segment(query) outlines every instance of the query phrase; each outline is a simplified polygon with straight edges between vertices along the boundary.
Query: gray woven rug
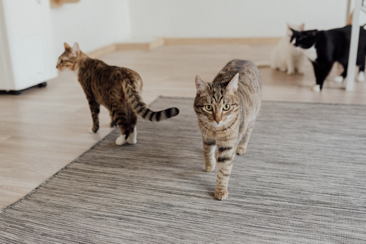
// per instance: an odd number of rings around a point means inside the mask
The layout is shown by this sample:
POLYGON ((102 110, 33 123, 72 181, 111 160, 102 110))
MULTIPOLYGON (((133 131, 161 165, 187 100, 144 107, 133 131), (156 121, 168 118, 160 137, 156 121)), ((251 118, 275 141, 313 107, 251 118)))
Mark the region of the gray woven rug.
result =
POLYGON ((139 120, 138 127, 138 145, 117 147, 114 142, 119 132, 115 131, 21 201, 0 213, 0 243, 366 243, 366 109, 362 106, 311 104, 302 103, 264 102, 246 155, 236 157, 229 186, 229 198, 224 201, 216 201, 213 196, 216 173, 205 173, 200 133, 192 106, 194 99, 160 98, 151 106, 156 110, 172 106, 180 107, 181 113, 177 118, 155 124, 139 120))

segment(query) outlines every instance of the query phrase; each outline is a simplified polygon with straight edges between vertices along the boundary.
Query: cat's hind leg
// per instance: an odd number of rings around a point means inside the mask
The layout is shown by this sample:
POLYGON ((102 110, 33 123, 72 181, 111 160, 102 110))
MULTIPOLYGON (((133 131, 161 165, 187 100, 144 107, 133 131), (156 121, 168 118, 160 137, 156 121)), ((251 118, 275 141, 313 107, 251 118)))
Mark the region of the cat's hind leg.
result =
POLYGON ((251 121, 253 122, 250 122, 246 131, 243 137, 239 143, 236 150, 237 155, 241 155, 245 153, 247 150, 248 145, 250 138, 252 132, 254 127, 255 121, 251 121))
POLYGON ((137 117, 136 115, 128 105, 124 106, 118 106, 120 107, 115 106, 115 109, 112 110, 112 115, 114 120, 120 128, 121 134, 116 140, 116 144, 118 145, 122 145, 126 143, 132 144, 136 144, 137 142, 137 128, 136 130, 137 117))
POLYGON ((127 141, 127 140, 125 132, 125 128, 123 124, 121 125, 119 125, 120 131, 121 131, 121 135, 117 138, 115 142, 117 146, 118 145, 124 145, 127 141))
POLYGON ((347 71, 348 65, 346 64, 342 64, 342 65, 344 69, 341 75, 340 76, 336 76, 334 79, 334 81, 338 83, 342 83, 345 79, 347 76, 347 71))
POLYGON ((136 126, 137 122, 137 117, 135 113, 131 110, 129 112, 129 117, 127 123, 128 121, 129 129, 129 135, 127 139, 127 143, 132 144, 136 144, 137 142, 137 130, 136 126))
POLYGON ((128 135, 125 133, 128 131, 129 127, 127 123, 127 115, 125 109, 121 108, 118 106, 114 106, 112 109, 112 117, 115 122, 118 126, 120 128, 121 134, 116 140, 116 145, 122 145, 126 143, 127 141, 128 135))
POLYGON ((129 134, 128 138, 127 139, 127 143, 132 144, 136 144, 137 142, 137 127, 134 127, 133 132, 129 134))
POLYGON ((112 114, 110 111, 109 115, 110 113, 110 119, 111 119, 110 123, 110 127, 114 127, 118 125, 117 124, 114 120, 112 116, 112 114))

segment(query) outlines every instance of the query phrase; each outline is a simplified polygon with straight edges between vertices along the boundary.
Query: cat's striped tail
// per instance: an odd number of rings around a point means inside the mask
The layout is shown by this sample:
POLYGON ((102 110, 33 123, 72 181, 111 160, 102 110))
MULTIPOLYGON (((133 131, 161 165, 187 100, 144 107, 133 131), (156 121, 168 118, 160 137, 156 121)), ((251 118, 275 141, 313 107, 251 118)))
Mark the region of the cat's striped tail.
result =
POLYGON ((159 121, 168 119, 177 116, 179 113, 179 109, 175 107, 166 109, 161 111, 153 111, 147 107, 146 103, 144 102, 143 102, 142 98, 139 94, 139 93, 132 85, 127 82, 125 82, 124 87, 124 92, 129 104, 134 111, 144 119, 157 122, 159 121))

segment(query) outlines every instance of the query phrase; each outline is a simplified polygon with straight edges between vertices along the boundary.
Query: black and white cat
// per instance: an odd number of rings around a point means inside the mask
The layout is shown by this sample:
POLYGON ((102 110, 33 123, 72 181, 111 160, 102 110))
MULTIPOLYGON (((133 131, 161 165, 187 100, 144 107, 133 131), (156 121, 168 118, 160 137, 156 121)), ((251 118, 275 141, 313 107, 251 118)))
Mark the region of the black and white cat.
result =
MULTIPOLYGON (((322 90, 323 84, 331 69, 334 63, 337 62, 343 66, 344 70, 340 77, 336 77, 335 81, 341 82, 346 78, 347 74, 348 61, 350 44, 351 31, 352 27, 349 25, 342 28, 333 29, 324 31, 313 30, 303 31, 298 31, 291 29, 293 33, 290 41, 294 46, 302 48, 305 54, 310 60, 312 62, 316 79, 316 85, 313 86, 313 91, 318 92, 322 90)), ((359 43, 357 57, 357 62, 356 64, 359 68, 359 74, 357 80, 362 82, 364 79, 366 44, 366 31, 363 25, 360 29, 359 43)))

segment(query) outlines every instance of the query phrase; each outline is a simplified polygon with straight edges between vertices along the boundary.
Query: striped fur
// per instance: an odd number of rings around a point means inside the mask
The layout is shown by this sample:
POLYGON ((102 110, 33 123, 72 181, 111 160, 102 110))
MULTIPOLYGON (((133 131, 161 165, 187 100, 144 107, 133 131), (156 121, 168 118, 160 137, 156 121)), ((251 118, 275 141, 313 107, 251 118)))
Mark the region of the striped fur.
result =
POLYGON ((152 121, 159 121, 171 118, 179 114, 178 108, 171 108, 157 112, 150 110, 144 102, 140 94, 143 84, 140 76, 133 70, 126 68, 114 66, 110 66, 99 60, 90 58, 81 52, 77 43, 72 48, 65 43, 65 52, 59 57, 57 67, 61 71, 68 69, 77 72, 78 80, 84 91, 89 104, 93 122, 92 132, 95 133, 99 130, 99 120, 100 104, 109 110, 111 119, 110 126, 119 126, 121 133, 121 137, 117 139, 116 144, 121 145, 128 141, 129 135, 136 133, 135 129, 137 122, 137 114, 144 119, 152 121))
POLYGON ((143 101, 137 90, 132 86, 134 85, 129 83, 131 82, 126 82, 123 84, 125 95, 129 103, 129 104, 136 114, 140 115, 143 118, 147 120, 159 122, 159 121, 168 119, 176 116, 180 113, 178 108, 171 108, 164 110, 156 112, 155 112, 148 108, 146 104, 143 101))
POLYGON ((228 197, 228 183, 234 159, 236 154, 240 155, 246 152, 248 144, 261 103, 261 82, 258 69, 253 62, 241 60, 232 60, 221 70, 212 83, 208 83, 197 76, 196 83, 197 93, 194 104, 194 108, 198 118, 198 123, 202 133, 205 162, 206 171, 211 172, 218 165, 216 185, 214 194, 217 199, 222 200, 228 197), (230 105, 229 109, 225 110, 225 106, 230 105))

